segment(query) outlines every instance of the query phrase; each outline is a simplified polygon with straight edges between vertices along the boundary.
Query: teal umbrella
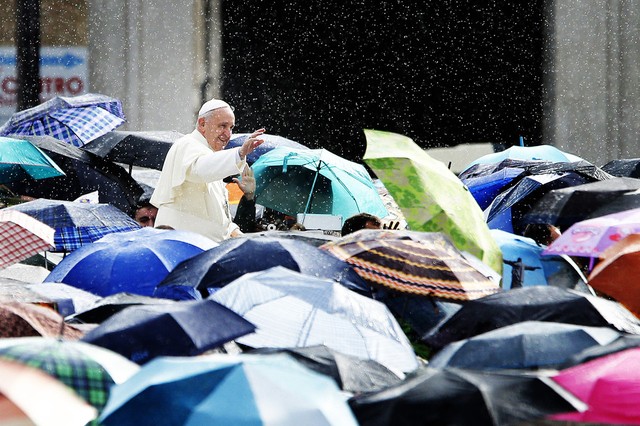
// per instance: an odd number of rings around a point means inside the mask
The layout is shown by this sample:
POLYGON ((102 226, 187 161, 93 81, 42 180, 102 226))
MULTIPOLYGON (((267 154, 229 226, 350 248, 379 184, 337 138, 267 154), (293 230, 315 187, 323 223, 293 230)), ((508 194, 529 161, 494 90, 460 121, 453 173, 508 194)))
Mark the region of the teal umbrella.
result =
POLYGON ((305 150, 285 147, 278 147, 260 156, 252 166, 256 181, 256 201, 261 205, 292 216, 299 214, 325 214, 341 216, 343 220, 357 213, 366 212, 384 218, 388 213, 370 176, 363 165, 349 161, 324 149, 305 150))
POLYGON ((25 140, 4 137, 0 137, 0 183, 6 183, 19 181, 30 177, 35 180, 66 175, 58 165, 41 150, 30 142, 25 140))

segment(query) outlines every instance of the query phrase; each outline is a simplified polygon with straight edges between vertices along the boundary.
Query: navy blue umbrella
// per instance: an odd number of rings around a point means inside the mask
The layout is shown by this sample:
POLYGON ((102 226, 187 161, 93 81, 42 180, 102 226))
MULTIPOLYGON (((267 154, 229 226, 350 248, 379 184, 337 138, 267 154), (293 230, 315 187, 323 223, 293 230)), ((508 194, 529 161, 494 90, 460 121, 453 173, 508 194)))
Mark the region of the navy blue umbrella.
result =
POLYGON ((114 315, 86 334, 82 340, 86 342, 112 350, 139 364, 143 364, 157 356, 194 356, 222 345, 227 342, 255 331, 254 325, 224 306, 212 300, 177 302, 169 304, 131 306, 114 315))
MULTIPOLYGON (((308 147, 292 140, 280 136, 267 134, 263 134, 261 137, 264 141, 263 143, 247 156, 247 162, 252 165, 260 156, 278 147, 285 147, 299 149, 309 149, 308 147)), ((251 134, 235 134, 224 149, 240 147, 249 136, 251 134)))
POLYGON ((153 296, 177 300, 195 300, 208 297, 210 293, 249 272, 259 272, 278 265, 310 276, 332 279, 353 290, 366 295, 370 295, 370 288, 349 264, 310 244, 299 240, 272 237, 252 238, 241 237, 223 241, 220 245, 179 263, 156 288, 153 296))

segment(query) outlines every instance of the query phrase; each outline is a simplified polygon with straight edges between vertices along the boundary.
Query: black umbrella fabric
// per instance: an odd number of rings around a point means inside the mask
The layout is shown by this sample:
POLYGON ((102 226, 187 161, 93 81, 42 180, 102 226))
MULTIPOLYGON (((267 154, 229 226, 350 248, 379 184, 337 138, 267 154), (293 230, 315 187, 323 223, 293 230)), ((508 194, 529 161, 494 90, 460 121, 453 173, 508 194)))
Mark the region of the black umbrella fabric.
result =
POLYGON ((139 364, 143 364, 157 356, 194 356, 222 345, 234 339, 253 332, 255 326, 234 312, 212 300, 190 301, 165 305, 142 305, 129 307, 114 315, 86 334, 81 340, 112 350, 139 364))
POLYGON ((178 264, 156 288, 153 296, 176 300, 195 300, 208 297, 210 293, 249 272, 262 271, 278 265, 310 276, 332 279, 353 290, 365 295, 370 295, 370 287, 347 263, 306 242, 291 239, 266 237, 260 238, 250 238, 240 237, 223 241, 219 245, 178 264))
POLYGON ((360 358, 339 352, 324 345, 317 345, 313 346, 289 348, 259 348, 250 350, 249 353, 270 354, 286 353, 305 366, 317 372, 331 377, 342 390, 355 394, 377 391, 399 383, 401 379, 383 365, 373 360, 360 358))
POLYGON ((429 365, 434 368, 454 367, 478 370, 523 369, 556 368, 574 355, 585 349, 608 344, 620 337, 621 333, 608 327, 590 327, 571 324, 537 321, 527 321, 507 326, 449 344, 429 359, 429 365))
POLYGON ((559 388, 545 378, 515 373, 481 372, 451 368, 438 369, 424 368, 399 384, 380 391, 353 397, 348 401, 360 426, 473 425, 508 425, 543 419, 548 415, 563 412, 571 412, 576 410, 576 406, 555 390, 559 388))
POLYGON ((573 355, 557 368, 560 370, 588 362, 597 358, 633 348, 640 347, 640 336, 634 335, 623 335, 609 344, 603 345, 593 346, 573 355))
POLYGON ((524 321, 547 321, 598 327, 610 327, 633 334, 640 334, 640 321, 619 303, 572 290, 549 286, 533 286, 513 289, 467 302, 453 315, 433 328, 422 340, 433 348, 441 348, 450 343, 481 334, 502 327, 524 321))
POLYGON ((617 177, 612 179, 552 190, 547 193, 525 214, 524 221, 528 223, 546 223, 555 225, 564 230, 577 222, 584 220, 601 207, 607 206, 613 201, 623 195, 640 189, 640 179, 624 177, 617 177))
MULTIPOLYGON (((136 294, 122 292, 111 295, 105 297, 101 297, 89 307, 72 315, 66 317, 65 321, 69 323, 81 323, 100 324, 110 317, 130 306, 145 305, 157 305, 174 303, 175 301, 136 294)), ((46 283, 50 285, 54 283, 46 283)))
POLYGON ((54 160, 67 175, 43 180, 28 179, 9 184, 8 187, 15 193, 32 197, 72 201, 90 192, 98 191, 99 202, 111 204, 128 214, 132 214, 139 198, 143 193, 142 187, 120 166, 74 146, 49 136, 22 136, 38 147, 54 160))
POLYGON ((640 178, 640 158, 625 158, 623 159, 615 159, 609 162, 602 166, 602 170, 614 176, 623 177, 640 178))
POLYGON ((129 165, 161 170, 167 153, 173 143, 184 135, 175 131, 111 131, 102 136, 95 139, 81 148, 108 160, 129 165))

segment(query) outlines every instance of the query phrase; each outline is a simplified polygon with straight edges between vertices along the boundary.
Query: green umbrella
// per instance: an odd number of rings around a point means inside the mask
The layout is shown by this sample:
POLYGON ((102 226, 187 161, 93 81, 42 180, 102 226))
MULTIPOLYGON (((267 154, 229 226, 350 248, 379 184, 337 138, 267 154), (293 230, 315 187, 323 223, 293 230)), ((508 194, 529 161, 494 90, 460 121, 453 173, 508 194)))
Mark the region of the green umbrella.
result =
POLYGON ((408 137, 394 133, 365 129, 367 144, 364 160, 383 183, 400 208, 410 228, 415 231, 432 232, 442 232, 448 235, 457 248, 476 256, 498 273, 502 272, 502 258, 500 249, 490 233, 481 209, 469 191, 455 174, 448 169, 442 162, 434 159, 408 137))
POLYGON ((30 177, 36 180, 53 177, 66 175, 45 153, 29 141, 4 137, 0 137, 0 183, 5 183, 19 181, 30 177))

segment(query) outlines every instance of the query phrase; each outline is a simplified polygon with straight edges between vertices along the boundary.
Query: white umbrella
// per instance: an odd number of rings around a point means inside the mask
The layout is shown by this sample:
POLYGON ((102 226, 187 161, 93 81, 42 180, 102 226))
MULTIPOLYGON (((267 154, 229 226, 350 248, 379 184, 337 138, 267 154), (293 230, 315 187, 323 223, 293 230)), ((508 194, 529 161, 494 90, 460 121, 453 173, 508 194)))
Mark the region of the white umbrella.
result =
POLYGON ((238 338, 237 342, 252 347, 303 347, 315 345, 324 345, 338 351, 365 359, 371 359, 384 365, 399 376, 418 368, 418 361, 408 339, 393 316, 384 304, 360 295, 331 280, 310 277, 283 267, 275 267, 263 271, 244 275, 214 293, 210 298, 226 306, 257 326, 257 332, 238 338))

